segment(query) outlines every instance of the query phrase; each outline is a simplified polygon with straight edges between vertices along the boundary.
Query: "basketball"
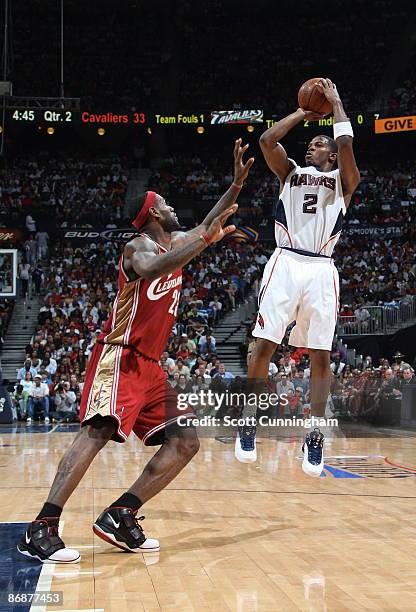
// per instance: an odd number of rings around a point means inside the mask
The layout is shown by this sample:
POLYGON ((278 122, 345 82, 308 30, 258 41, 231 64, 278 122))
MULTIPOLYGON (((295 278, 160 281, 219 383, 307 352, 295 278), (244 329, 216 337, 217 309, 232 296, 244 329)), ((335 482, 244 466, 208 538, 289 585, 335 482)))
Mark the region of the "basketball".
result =
POLYGON ((317 85, 322 78, 312 78, 303 83, 298 92, 298 100, 299 106, 303 109, 326 115, 332 112, 332 106, 325 96, 317 87, 317 85))

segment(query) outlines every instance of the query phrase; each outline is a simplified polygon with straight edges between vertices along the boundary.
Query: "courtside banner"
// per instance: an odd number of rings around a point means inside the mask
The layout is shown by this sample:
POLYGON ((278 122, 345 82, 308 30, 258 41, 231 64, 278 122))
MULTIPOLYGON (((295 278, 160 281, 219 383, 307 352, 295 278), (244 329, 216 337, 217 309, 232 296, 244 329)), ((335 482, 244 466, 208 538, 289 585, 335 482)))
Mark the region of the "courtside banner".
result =
POLYGON ((365 236, 384 237, 389 236, 400 237, 402 234, 402 226, 397 224, 370 225, 362 224, 357 224, 343 227, 343 235, 348 236, 365 236))
POLYGON ((100 229, 79 228, 64 228, 62 232, 62 237, 67 240, 76 241, 88 241, 93 242, 102 239, 109 241, 119 242, 126 242, 132 239, 133 236, 138 235, 138 231, 134 229, 130 228, 100 229))
POLYGON ((375 134, 388 133, 409 131, 416 130, 416 116, 403 116, 401 117, 397 117, 378 119, 375 120, 375 134))
POLYGON ((242 124, 263 123, 264 119, 263 120, 264 110, 243 110, 239 111, 233 110, 229 111, 225 110, 219 111, 211 111, 211 125, 238 124, 242 124))

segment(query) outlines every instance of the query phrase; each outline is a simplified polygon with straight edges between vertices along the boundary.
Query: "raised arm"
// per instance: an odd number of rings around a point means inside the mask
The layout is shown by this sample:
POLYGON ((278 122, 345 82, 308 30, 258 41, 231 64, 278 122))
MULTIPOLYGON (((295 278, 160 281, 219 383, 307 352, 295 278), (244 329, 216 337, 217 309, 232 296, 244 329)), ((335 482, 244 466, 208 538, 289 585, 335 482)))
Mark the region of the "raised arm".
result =
POLYGON ((279 142, 290 130, 302 121, 306 119, 310 121, 321 119, 323 115, 318 114, 298 108, 297 110, 279 121, 261 135, 259 142, 266 162, 273 173, 277 175, 281 182, 284 182, 287 176, 292 169, 292 165, 283 146, 279 142))
POLYGON ((249 146, 248 144, 242 146, 242 139, 235 140, 234 151, 234 180, 231 186, 223 195, 204 219, 197 227, 187 232, 175 232, 172 236, 174 246, 179 246, 199 235, 207 230, 211 223, 235 202, 248 175, 250 169, 254 162, 254 158, 249 158, 245 164, 243 161, 243 156, 249 146))
POLYGON ((212 221, 206 232, 193 236, 183 244, 176 246, 166 253, 159 255, 155 244, 146 237, 137 237, 127 244, 124 251, 124 263, 126 272, 149 280, 153 280, 174 272, 186 264, 209 245, 222 239, 236 229, 234 225, 224 227, 225 223, 230 216, 236 212, 238 205, 235 204, 226 210, 212 221))
MULTIPOLYGON (((353 137, 350 135, 342 135, 336 138, 336 142, 338 147, 338 153, 337 160, 343 189, 343 193, 346 206, 348 206, 352 195, 360 182, 360 173, 356 164, 353 148, 353 137)), ((334 120, 334 124, 350 122, 345 112, 340 96, 334 83, 329 79, 322 79, 318 86, 324 94, 333 107, 334 120)))

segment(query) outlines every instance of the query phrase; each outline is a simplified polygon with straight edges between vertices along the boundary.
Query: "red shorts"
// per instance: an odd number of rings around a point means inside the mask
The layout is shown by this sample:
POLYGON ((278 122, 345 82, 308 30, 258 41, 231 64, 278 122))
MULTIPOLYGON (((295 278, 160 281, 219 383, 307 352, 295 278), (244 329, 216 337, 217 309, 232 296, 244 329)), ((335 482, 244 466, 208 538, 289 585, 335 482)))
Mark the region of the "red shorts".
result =
POLYGON ((156 361, 149 359, 130 348, 126 348, 118 345, 110 345, 97 343, 94 348, 87 369, 80 407, 80 419, 82 424, 98 415, 112 417, 116 420, 118 427, 112 439, 118 442, 124 442, 132 431, 147 445, 157 445, 163 443, 168 430, 177 431, 179 426, 186 426, 186 415, 193 416, 190 407, 184 402, 179 402, 177 393, 166 380, 166 375, 156 361), (178 420, 181 416, 185 418, 178 420))

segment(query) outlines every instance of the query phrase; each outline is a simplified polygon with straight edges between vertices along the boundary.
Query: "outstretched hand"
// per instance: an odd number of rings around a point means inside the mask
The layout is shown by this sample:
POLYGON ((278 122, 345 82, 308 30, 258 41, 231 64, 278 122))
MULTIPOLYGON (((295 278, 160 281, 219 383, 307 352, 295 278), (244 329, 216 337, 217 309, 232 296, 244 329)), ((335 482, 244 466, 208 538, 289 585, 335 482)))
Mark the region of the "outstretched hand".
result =
POLYGON ((208 239, 210 244, 222 240, 226 236, 234 232, 236 228, 235 225, 230 225, 224 228, 224 225, 228 218, 236 212, 238 208, 238 204, 234 204, 227 209, 221 214, 212 221, 206 233, 208 239))
POLYGON ((254 162, 254 158, 249 158, 247 162, 243 164, 243 155, 248 150, 249 144, 242 146, 242 139, 240 138, 235 141, 234 152, 234 183, 238 185, 242 185, 244 181, 247 177, 250 169, 254 162))

